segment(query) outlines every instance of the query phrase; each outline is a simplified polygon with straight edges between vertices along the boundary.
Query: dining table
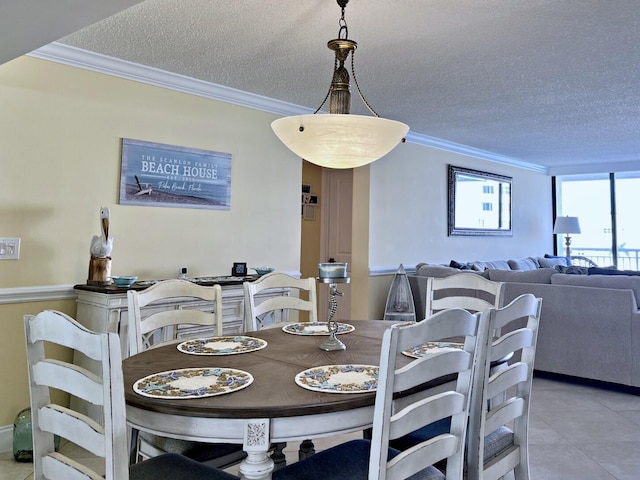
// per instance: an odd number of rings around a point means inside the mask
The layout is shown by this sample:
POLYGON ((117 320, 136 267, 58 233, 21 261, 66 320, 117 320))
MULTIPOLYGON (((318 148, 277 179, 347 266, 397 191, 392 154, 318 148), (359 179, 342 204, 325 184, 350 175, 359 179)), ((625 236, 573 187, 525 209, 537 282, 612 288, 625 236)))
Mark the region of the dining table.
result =
MULTIPOLYGON (((318 347, 327 337, 323 334, 322 323, 314 329, 305 329, 305 324, 294 324, 284 328, 270 328, 223 338, 227 343, 220 343, 217 337, 190 340, 151 349, 125 359, 123 365, 127 422, 134 432, 142 431, 161 436, 202 442, 242 444, 247 455, 238 468, 245 479, 270 479, 275 464, 268 454, 271 444, 306 440, 366 430, 372 426, 375 397, 375 383, 365 381, 379 363, 383 332, 396 322, 377 320, 355 320, 340 324, 339 337, 346 346, 345 350, 327 351, 318 347), (211 374, 230 387, 225 391, 218 392, 189 383, 193 378, 200 380, 211 374), (344 383, 321 380, 331 367, 349 372, 344 383), (363 374, 363 382, 348 383, 363 374), (166 392, 167 382, 174 386, 166 392)), ((409 363, 413 358, 399 353, 398 366, 409 363)))

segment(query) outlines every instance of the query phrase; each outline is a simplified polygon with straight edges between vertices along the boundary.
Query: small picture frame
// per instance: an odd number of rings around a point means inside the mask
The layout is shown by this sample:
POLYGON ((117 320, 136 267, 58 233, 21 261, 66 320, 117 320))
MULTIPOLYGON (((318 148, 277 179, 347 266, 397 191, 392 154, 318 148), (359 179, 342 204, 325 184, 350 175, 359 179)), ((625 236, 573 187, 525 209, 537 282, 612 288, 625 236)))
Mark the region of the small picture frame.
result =
POLYGON ((247 274, 247 263, 245 262, 235 262, 234 261, 231 275, 234 276, 246 276, 247 274))

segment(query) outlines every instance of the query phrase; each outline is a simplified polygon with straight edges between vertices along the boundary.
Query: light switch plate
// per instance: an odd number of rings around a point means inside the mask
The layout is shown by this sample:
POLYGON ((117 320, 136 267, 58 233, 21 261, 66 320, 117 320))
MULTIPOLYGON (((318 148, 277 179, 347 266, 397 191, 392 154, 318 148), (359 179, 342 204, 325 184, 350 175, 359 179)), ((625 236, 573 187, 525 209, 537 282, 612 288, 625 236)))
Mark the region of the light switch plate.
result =
POLYGON ((20 247, 20 238, 0 238, 0 260, 15 260, 19 259, 20 247))

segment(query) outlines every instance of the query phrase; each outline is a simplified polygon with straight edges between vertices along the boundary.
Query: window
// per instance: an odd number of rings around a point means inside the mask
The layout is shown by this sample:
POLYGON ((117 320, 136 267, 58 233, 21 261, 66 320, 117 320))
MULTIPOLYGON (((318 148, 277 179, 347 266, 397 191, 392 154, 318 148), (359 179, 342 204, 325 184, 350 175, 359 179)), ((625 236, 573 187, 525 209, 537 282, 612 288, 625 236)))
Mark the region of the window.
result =
POLYGON ((482 210, 485 211, 493 211, 493 204, 488 202, 483 202, 482 205, 482 210))
MULTIPOLYGON (((581 255, 589 258, 601 266, 615 265, 620 269, 640 270, 640 223, 637 219, 637 207, 640 203, 640 172, 619 172, 621 173, 560 176, 555 178, 556 205, 556 216, 563 215, 575 216, 579 218, 581 233, 572 235, 571 249, 573 255, 581 255)), ((564 236, 558 234, 557 243, 558 251, 563 252, 564 236)))
POLYGON ((494 186, 492 185, 487 185, 483 186, 483 193, 486 194, 493 194, 494 192, 494 186))

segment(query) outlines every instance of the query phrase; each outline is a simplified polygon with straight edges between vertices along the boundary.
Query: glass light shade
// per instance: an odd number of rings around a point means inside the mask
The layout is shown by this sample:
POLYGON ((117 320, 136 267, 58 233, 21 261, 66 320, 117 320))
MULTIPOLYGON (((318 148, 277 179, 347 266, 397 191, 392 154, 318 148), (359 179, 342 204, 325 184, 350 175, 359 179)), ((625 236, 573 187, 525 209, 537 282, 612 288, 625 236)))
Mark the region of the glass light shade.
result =
POLYGON ((310 114, 281 118, 272 122, 271 126, 277 137, 291 150, 303 159, 323 167, 340 169, 347 168, 354 168, 368 164, 384 156, 400 143, 409 130, 408 126, 403 123, 378 117, 346 114, 310 114))
POLYGON ((553 231, 554 234, 577 234, 581 233, 578 217, 562 216, 556 218, 553 231))

